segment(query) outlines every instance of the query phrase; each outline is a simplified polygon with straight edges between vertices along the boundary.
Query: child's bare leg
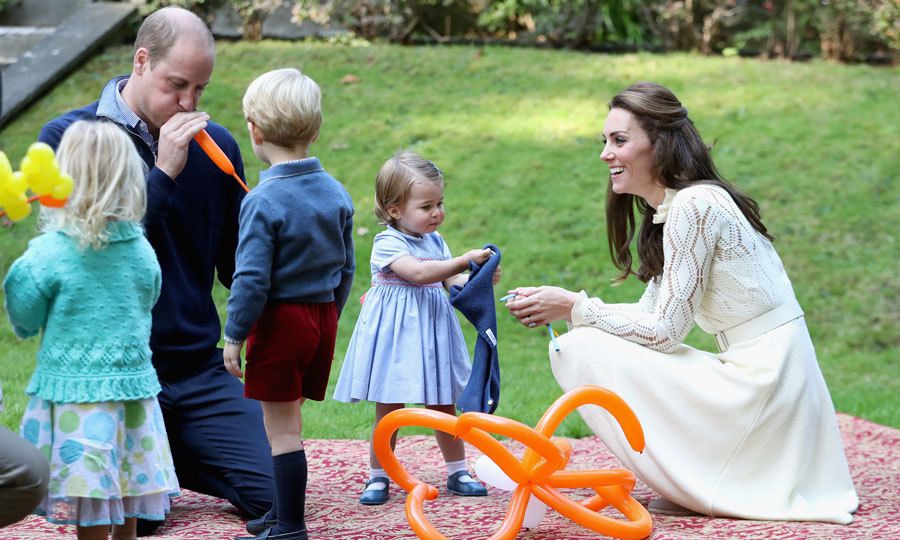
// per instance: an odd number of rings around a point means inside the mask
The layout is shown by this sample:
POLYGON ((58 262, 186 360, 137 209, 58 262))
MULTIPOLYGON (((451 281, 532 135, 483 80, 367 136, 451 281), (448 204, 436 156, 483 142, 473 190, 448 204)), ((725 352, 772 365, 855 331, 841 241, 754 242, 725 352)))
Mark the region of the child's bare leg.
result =
MULTIPOLYGON (((369 450, 370 464, 369 479, 366 483, 363 493, 360 497, 359 502, 365 505, 379 505, 387 501, 388 491, 387 473, 383 469, 375 454, 373 442, 374 438, 374 430, 377 425, 385 416, 394 411, 404 408, 405 404, 401 403, 381 403, 375 402, 375 420, 370 438, 369 450)), ((390 439, 390 447, 393 451, 396 445, 397 434, 395 430, 390 439)))
MULTIPOLYGON (((405 404, 401 403, 375 403, 375 422, 373 425, 373 432, 375 427, 381 419, 392 411, 404 408, 405 404)), ((382 467, 375 455, 372 443, 372 438, 370 436, 370 467, 373 469, 381 469, 382 467)), ((392 450, 395 449, 396 444, 397 432, 395 431, 391 437, 390 445, 392 450)))
POLYGON ((305 398, 290 402, 261 402, 264 416, 264 427, 274 456, 303 449, 301 436, 302 432, 302 420, 301 407, 305 398))
POLYGON ((137 538, 136 529, 137 518, 126 518, 124 525, 113 525, 112 530, 112 540, 134 540, 137 538))
MULTIPOLYGON (((483 496, 487 494, 486 488, 479 482, 470 476, 465 459, 465 449, 463 441, 446 432, 435 430, 435 435, 447 466, 448 479, 447 486, 452 493, 463 496, 483 496)), ((455 417, 456 410, 454 405, 435 405, 426 407, 431 410, 445 413, 455 417)))
POLYGON ((108 540, 110 529, 110 525, 100 525, 98 526, 76 526, 77 540, 108 540))
POLYGON ((301 408, 304 398, 289 402, 261 402, 264 418, 265 429, 272 449, 277 523, 270 531, 272 536, 305 529, 305 498, 308 475, 307 461, 301 438, 302 428, 301 408))
MULTIPOLYGON (((463 441, 448 433, 439 430, 435 430, 435 436, 446 463, 457 462, 465 459, 465 450, 463 441)), ((445 413, 456 417, 456 412, 455 405, 426 405, 427 409, 445 413)))

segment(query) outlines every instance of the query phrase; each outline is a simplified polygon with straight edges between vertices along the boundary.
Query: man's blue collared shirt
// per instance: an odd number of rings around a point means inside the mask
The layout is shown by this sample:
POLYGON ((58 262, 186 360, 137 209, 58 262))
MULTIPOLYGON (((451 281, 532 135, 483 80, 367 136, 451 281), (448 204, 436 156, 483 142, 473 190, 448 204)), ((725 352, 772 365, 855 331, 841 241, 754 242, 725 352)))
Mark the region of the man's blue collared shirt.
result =
POLYGON ((158 142, 150 132, 146 123, 134 112, 123 98, 121 93, 128 81, 128 77, 124 77, 107 86, 101 94, 98 107, 97 115, 106 117, 128 127, 144 141, 156 158, 158 149, 158 142))

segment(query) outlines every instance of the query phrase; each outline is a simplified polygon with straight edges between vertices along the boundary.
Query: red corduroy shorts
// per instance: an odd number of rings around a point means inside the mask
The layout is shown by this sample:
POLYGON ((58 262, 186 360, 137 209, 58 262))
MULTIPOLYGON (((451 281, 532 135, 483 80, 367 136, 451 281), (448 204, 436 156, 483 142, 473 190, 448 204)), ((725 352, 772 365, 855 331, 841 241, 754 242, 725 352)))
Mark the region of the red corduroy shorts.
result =
POLYGON ((324 400, 334 353, 338 317, 335 302, 314 304, 306 303, 269 302, 250 332, 247 342, 244 395, 249 398, 270 402, 285 402, 294 401, 302 397, 318 401, 324 400))

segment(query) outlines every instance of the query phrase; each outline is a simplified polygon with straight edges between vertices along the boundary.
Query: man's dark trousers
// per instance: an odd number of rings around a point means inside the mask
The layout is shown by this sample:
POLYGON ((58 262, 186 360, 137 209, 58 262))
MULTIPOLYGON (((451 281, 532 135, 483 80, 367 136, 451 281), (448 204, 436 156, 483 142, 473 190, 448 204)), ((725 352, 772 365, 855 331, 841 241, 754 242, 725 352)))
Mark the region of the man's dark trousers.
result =
MULTIPOLYGON (((261 407, 258 401, 243 398, 243 384, 224 369, 221 349, 215 349, 206 364, 198 370, 180 377, 161 379, 162 392, 157 396, 162 409, 180 487, 226 499, 248 516, 257 517, 268 511, 272 504, 274 490, 273 485, 271 451, 264 428, 261 407)), ((139 527, 144 534, 151 532, 162 522, 145 522, 139 527)), ((162 363, 168 365, 177 364, 179 359, 162 359, 162 363)))

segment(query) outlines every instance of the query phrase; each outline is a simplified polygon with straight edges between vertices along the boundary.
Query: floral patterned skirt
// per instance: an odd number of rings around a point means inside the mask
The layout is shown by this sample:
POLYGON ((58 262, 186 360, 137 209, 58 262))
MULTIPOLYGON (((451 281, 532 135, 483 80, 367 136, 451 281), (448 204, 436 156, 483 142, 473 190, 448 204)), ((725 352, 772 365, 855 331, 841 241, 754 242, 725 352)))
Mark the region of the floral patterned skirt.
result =
POLYGON ((21 435, 41 450, 50 462, 51 473, 48 494, 35 511, 53 523, 89 526, 124 523, 125 518, 136 517, 153 520, 163 520, 170 508, 169 497, 178 494, 179 488, 160 407, 156 398, 134 401, 89 403, 85 404, 55 403, 33 396, 29 402, 21 423, 21 435))

